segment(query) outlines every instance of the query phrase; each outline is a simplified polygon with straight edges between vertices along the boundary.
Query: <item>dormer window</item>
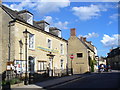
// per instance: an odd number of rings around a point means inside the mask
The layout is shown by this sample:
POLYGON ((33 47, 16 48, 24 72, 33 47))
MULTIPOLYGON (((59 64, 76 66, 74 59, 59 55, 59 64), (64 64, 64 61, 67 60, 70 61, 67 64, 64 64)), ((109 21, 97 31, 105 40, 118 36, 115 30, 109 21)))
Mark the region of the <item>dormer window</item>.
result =
POLYGON ((37 21, 36 24, 38 24, 44 31, 49 32, 49 23, 45 22, 47 21, 42 20, 41 21, 37 21))
POLYGON ((44 30, 48 32, 49 32, 49 24, 45 23, 45 25, 44 30))
POLYGON ((59 29, 58 33, 58 37, 61 37, 61 31, 59 29))
POLYGON ((33 25, 33 14, 26 10, 21 10, 23 11, 19 11, 18 14, 19 16, 23 18, 26 22, 32 25, 33 25))
POLYGON ((33 15, 32 15, 28 13, 27 14, 27 23, 31 24, 32 26, 33 24, 33 15))
POLYGON ((55 27, 50 27, 50 33, 51 33, 59 37, 61 37, 61 30, 55 27))

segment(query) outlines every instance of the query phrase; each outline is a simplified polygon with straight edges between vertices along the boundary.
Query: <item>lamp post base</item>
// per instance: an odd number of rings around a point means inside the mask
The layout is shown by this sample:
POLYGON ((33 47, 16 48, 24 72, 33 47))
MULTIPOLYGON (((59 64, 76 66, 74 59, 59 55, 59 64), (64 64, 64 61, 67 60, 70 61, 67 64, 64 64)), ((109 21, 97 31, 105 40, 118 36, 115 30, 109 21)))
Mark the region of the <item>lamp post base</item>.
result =
POLYGON ((24 85, 28 85, 28 79, 29 78, 25 77, 24 85))

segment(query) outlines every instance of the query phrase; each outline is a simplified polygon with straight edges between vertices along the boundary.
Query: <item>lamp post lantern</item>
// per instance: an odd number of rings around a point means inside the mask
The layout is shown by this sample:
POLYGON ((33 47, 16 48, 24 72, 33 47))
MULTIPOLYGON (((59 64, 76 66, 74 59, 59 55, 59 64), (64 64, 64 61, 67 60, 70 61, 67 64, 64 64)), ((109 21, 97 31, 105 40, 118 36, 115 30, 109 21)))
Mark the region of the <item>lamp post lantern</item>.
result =
POLYGON ((28 60, 27 55, 27 42, 28 34, 31 33, 27 31, 27 30, 26 28, 24 32, 23 30, 23 32, 25 39, 25 54, 26 66, 25 76, 25 80, 24 84, 27 85, 28 85, 28 81, 27 70, 27 58, 28 60))

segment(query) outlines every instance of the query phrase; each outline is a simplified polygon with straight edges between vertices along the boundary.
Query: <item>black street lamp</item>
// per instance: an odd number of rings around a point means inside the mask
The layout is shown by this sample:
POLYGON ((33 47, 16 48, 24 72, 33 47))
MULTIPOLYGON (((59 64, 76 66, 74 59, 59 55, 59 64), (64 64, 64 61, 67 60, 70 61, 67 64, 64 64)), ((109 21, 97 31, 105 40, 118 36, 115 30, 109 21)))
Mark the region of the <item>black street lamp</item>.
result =
POLYGON ((25 76, 25 80, 24 84, 27 85, 28 85, 28 81, 27 70, 27 42, 28 34, 31 33, 27 31, 27 30, 26 28, 24 32, 23 30, 23 32, 25 39, 25 54, 26 66, 25 76))

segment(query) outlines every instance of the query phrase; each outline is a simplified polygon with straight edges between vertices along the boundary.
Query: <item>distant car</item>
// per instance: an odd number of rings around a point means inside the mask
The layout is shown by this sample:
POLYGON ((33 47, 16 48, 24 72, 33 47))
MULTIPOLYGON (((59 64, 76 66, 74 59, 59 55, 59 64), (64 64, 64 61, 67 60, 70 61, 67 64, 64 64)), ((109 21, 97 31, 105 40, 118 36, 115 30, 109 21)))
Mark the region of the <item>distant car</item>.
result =
POLYGON ((107 65, 107 72, 111 72, 112 70, 110 65, 107 65))
POLYGON ((106 65, 102 64, 100 64, 98 68, 98 72, 105 72, 106 70, 106 65))

